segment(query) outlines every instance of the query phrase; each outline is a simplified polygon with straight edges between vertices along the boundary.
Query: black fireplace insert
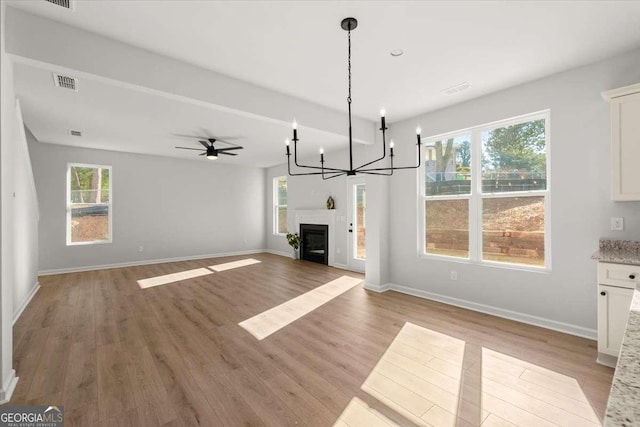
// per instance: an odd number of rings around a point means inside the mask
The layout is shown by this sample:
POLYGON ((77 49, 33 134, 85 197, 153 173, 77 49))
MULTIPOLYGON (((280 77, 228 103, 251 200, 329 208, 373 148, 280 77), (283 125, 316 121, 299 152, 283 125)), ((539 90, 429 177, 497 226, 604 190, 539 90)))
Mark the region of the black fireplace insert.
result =
POLYGON ((328 265, 328 225, 304 224, 300 224, 301 248, 301 259, 328 265))

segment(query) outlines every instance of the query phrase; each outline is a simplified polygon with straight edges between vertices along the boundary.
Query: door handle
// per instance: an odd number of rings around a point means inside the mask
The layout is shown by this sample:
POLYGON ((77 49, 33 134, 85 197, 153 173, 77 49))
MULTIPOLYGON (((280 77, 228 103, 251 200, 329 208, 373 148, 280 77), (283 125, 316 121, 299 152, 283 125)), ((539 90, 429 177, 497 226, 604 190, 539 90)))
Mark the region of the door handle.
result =
POLYGON ((601 291, 600 294, 602 296, 606 296, 606 292, 605 291, 601 291))

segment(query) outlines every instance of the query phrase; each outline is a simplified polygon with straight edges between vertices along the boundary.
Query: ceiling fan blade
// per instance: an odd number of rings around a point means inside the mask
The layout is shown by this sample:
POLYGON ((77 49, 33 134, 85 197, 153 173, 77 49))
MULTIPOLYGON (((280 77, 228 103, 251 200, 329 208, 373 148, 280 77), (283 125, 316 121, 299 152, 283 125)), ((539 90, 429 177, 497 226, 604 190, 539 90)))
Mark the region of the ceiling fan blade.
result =
POLYGON ((199 151, 203 151, 203 150, 198 148, 184 147, 180 147, 176 146, 175 148, 180 149, 195 150, 199 151))
MULTIPOLYGON (((218 142, 234 146, 235 144, 233 143, 220 138, 210 138, 209 141, 213 143, 216 142, 218 142)), ((233 138, 226 138, 229 139, 239 139, 237 138, 231 137, 233 138)))
POLYGON ((216 150, 218 151, 227 151, 243 149, 243 147, 239 146, 234 146, 236 147, 220 148, 216 150))
POLYGON ((219 150, 217 150, 218 154, 221 155, 225 155, 236 156, 238 155, 234 153, 230 153, 219 150))
MULTIPOLYGON (((175 134, 171 134, 174 136, 184 138, 194 139, 198 140, 201 139, 203 140, 207 140, 214 137, 201 135, 197 135, 175 134)), ((220 141, 225 140, 229 140, 242 139, 245 137, 241 136, 222 136, 219 138, 215 138, 215 139, 220 141)))
POLYGON ((177 137, 193 139, 207 139, 210 137, 206 136, 179 134, 174 134, 176 133, 172 134, 170 134, 177 137))
POLYGON ((204 156, 208 153, 204 152, 200 154, 198 155, 200 156, 204 156))
POLYGON ((205 141, 201 140, 199 142, 207 149, 211 146, 205 141))

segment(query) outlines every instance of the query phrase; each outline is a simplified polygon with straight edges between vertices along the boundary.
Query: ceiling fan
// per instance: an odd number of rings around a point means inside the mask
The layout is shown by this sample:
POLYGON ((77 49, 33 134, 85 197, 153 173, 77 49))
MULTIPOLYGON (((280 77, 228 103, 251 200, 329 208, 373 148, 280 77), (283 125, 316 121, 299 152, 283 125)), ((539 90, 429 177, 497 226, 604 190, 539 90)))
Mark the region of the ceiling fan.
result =
POLYGON ((231 153, 228 151, 238 150, 244 148, 241 146, 234 146, 226 148, 215 148, 213 143, 220 142, 229 143, 225 141, 219 139, 213 138, 208 138, 206 141, 202 140, 198 141, 205 147, 205 150, 199 149, 200 148, 181 147, 176 146, 175 148, 180 149, 184 149, 202 151, 202 155, 201 153, 200 156, 206 156, 207 159, 214 160, 218 158, 218 155, 225 155, 236 156, 236 153, 231 153))

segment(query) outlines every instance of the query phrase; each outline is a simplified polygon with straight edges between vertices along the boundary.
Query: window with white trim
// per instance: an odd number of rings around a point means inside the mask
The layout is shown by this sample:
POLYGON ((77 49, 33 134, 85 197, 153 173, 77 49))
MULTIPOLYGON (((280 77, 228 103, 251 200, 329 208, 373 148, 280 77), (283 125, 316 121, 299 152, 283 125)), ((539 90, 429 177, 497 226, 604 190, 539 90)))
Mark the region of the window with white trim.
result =
POLYGON ((273 179, 273 233, 277 235, 286 234, 288 229, 287 220, 287 177, 277 177, 273 179))
POLYGON ((111 166, 96 165, 69 163, 67 171, 67 205, 66 234, 67 245, 99 243, 109 243, 112 239, 112 202, 111 181, 112 177, 111 166))
POLYGON ((420 169, 420 195, 419 199, 421 239, 419 251, 424 256, 447 257, 485 263, 500 263, 523 267, 550 268, 549 167, 549 112, 545 111, 424 139, 425 151, 424 160, 420 169))

